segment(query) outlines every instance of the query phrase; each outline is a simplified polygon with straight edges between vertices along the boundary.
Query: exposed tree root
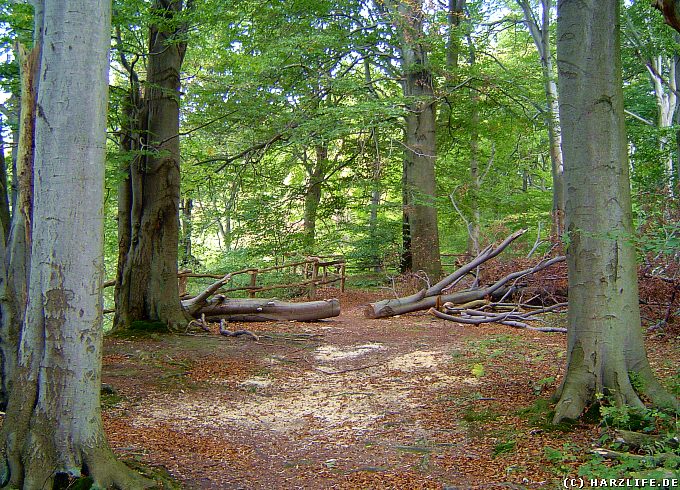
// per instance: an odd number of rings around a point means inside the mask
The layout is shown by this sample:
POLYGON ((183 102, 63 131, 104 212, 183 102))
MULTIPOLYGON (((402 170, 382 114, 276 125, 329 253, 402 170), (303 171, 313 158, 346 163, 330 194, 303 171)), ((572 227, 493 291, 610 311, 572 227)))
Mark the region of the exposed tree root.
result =
MULTIPOLYGON (((83 448, 81 452, 72 454, 73 466, 65 467, 56 461, 55 457, 47 455, 43 447, 33 447, 25 450, 21 457, 5 455, 0 464, 0 488, 20 488, 24 490, 48 490, 53 488, 55 484, 60 481, 60 477, 73 478, 88 476, 93 480, 92 488, 127 490, 140 490, 154 487, 155 483, 137 473, 115 458, 114 454, 107 448, 83 448)), ((52 454, 58 454, 60 459, 64 459, 64 455, 55 450, 52 454)))

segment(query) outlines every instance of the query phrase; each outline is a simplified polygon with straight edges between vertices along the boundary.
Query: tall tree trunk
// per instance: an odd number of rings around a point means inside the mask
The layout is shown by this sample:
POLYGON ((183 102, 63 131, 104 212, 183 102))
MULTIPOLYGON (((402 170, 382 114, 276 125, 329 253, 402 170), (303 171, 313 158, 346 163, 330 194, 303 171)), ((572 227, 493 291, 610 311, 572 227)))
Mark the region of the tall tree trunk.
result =
POLYGON ((615 0, 560 0, 558 16, 558 49, 561 117, 567 194, 566 225, 570 243, 567 254, 569 274, 568 353, 566 372, 556 396, 558 400, 554 422, 577 418, 599 393, 610 396, 615 403, 644 406, 629 379, 630 373, 635 372, 642 381, 641 391, 656 404, 679 408, 678 400, 665 392, 656 380, 647 361, 641 328, 634 247, 630 239, 633 235, 631 202, 624 117, 619 38, 619 2, 615 0))
MULTIPOLYGON (((470 88, 471 115, 470 116, 470 201, 471 215, 468 224, 468 254, 472 256, 478 255, 480 242, 480 213, 479 199, 481 187, 479 168, 479 126, 480 122, 479 103, 479 95, 474 86, 470 88)), ((470 54, 469 58, 470 66, 474 67, 476 60, 476 55, 474 46, 470 39, 470 54)))
POLYGON ((38 15, 37 30, 44 33, 45 48, 41 56, 35 132, 35 167, 31 265, 28 303, 18 351, 17 366, 0 439, 0 485, 29 490, 50 489, 86 472, 98 488, 145 488, 151 483, 133 474, 121 463, 117 462, 106 441, 102 423, 99 396, 101 385, 103 243, 103 196, 110 13, 110 3, 105 1, 45 0, 44 21, 38 15), (87 240, 81 240, 82 230, 88 230, 87 240))
POLYGON ((5 146, 3 134, 3 127, 1 119, 0 122, 0 226, 2 229, 2 238, 4 242, 8 238, 11 219, 9 200, 10 198, 10 187, 8 178, 7 165, 5 154, 5 146))
MULTIPOLYGON (((17 366, 17 357, 22 325, 25 316, 28 294, 31 242, 30 224, 32 220, 33 200, 33 177, 36 101, 37 96, 41 43, 36 40, 35 46, 29 53, 22 45, 18 45, 22 95, 21 97, 20 118, 16 150, 13 156, 13 178, 16 182, 12 208, 13 210, 9 234, 0 241, 0 309, 0 360, 2 364, 2 385, 0 389, 0 406, 5 407, 8 402, 17 366)), ((41 8, 36 7, 36 27, 42 24, 41 8)))
POLYGON ((314 254, 315 252, 317 215, 322 193, 322 186, 325 178, 328 165, 328 145, 318 145, 315 149, 315 162, 307 167, 308 179, 304 200, 303 243, 303 249, 306 254, 314 254))
POLYGON ((442 275, 437 220, 435 167, 436 155, 436 116, 432 74, 429 66, 427 49, 423 41, 424 31, 424 16, 421 0, 415 2, 397 1, 394 15, 401 42, 401 59, 404 75, 402 84, 408 107, 406 117, 404 162, 403 166, 404 244, 404 250, 406 258, 410 255, 411 269, 415 271, 424 271, 431 279, 437 279, 442 275))
MULTIPOLYGON (((180 304, 177 284, 179 228, 180 176, 179 163, 179 120, 180 72, 187 44, 181 37, 185 28, 177 23, 176 17, 182 10, 182 0, 155 0, 151 10, 163 20, 149 27, 149 58, 143 99, 138 103, 131 103, 132 114, 128 121, 136 126, 123 132, 132 139, 132 149, 139 149, 129 167, 128 178, 120 185, 119 208, 119 227, 124 227, 119 232, 119 264, 115 295, 116 305, 114 329, 126 328, 135 320, 162 321, 173 329, 189 321, 180 304)), ((132 99, 137 97, 132 86, 132 99)))
POLYGON ((382 271, 382 261, 380 251, 380 246, 378 232, 378 215, 381 197, 381 186, 380 184, 382 172, 382 165, 379 141, 377 128, 371 128, 372 139, 375 147, 375 157, 373 161, 371 181, 371 197, 369 221, 369 240, 372 252, 370 259, 374 272, 378 272, 382 271))
POLYGON ((528 0, 517 0, 518 5, 522 8, 526 25, 530 32, 539 55, 542 71, 547 110, 546 115, 550 150, 551 170, 553 185, 553 234, 560 237, 564 230, 564 212, 565 206, 564 173, 561 143, 561 132, 559 114, 558 90, 555 80, 550 41, 550 34, 551 12, 553 4, 552 0, 540 0, 541 14, 540 24, 528 0))
MULTIPOLYGON (((673 194, 677 196, 680 191, 679 185, 680 183, 680 98, 676 97, 675 103, 676 105, 674 114, 675 116, 675 124, 677 128, 675 132, 675 151, 673 167, 673 172, 671 180, 672 190, 673 194)), ((675 87, 680 87, 680 55, 674 54, 673 58, 674 70, 674 81, 675 87)), ((676 43, 680 43, 680 35, 676 34, 674 36, 676 43)))
POLYGON ((191 266, 195 260, 192 254, 192 221, 193 201, 191 198, 187 198, 182 201, 182 256, 181 261, 184 266, 191 266))

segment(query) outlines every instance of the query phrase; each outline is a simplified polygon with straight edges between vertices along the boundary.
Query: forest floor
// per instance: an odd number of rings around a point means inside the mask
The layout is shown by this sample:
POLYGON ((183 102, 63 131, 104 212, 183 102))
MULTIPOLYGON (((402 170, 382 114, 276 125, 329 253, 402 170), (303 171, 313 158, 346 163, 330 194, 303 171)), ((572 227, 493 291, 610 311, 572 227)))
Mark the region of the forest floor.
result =
MULTIPOLYGON (((363 317, 362 305, 381 297, 378 293, 352 291, 341 294, 332 288, 321 293, 341 299, 342 316, 314 323, 287 322, 238 325, 259 333, 260 340, 221 337, 218 332, 128 339, 108 338, 105 345, 104 378, 118 393, 104 398, 106 430, 112 447, 123 459, 165 469, 186 489, 390 489, 561 488, 561 474, 575 475, 578 458, 567 457, 557 466, 546 458, 546 446, 573 455, 593 447, 602 429, 594 425, 579 424, 564 432, 547 425, 547 400, 556 387, 564 367, 566 342, 564 334, 531 332, 498 325, 466 326, 440 320, 423 313, 373 321, 363 317)), ((661 378, 677 376, 680 336, 668 334, 647 339, 650 361, 661 378)))

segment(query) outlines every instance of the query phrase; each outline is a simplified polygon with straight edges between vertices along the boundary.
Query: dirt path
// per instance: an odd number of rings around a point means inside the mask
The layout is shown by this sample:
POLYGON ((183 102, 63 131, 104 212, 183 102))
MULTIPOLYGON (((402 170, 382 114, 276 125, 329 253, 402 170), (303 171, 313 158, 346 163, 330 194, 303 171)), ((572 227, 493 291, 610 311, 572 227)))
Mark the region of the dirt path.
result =
POLYGON ((559 334, 536 334, 499 327, 469 328, 417 314, 380 321, 364 319, 360 305, 376 298, 370 293, 352 293, 342 295, 343 314, 335 320, 313 323, 276 323, 247 326, 263 335, 259 342, 210 335, 165 337, 157 340, 107 340, 104 381, 114 386, 120 395, 108 398, 105 420, 112 447, 122 456, 165 468, 188 489, 325 489, 374 488, 378 489, 507 488, 508 482, 526 488, 552 488, 557 476, 544 459, 544 446, 559 447, 566 443, 586 445, 597 436, 593 427, 581 426, 566 434, 546 429, 542 412, 518 413, 553 390, 564 359, 564 337, 559 334))

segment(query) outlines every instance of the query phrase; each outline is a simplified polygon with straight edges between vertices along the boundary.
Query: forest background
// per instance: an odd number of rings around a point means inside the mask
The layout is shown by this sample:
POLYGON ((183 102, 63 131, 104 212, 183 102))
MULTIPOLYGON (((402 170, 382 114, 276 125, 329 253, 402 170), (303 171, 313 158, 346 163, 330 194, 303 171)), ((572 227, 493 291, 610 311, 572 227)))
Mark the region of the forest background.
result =
MULTIPOLYGON (((561 211, 555 154, 550 94, 547 86, 556 82, 552 59, 554 12, 550 1, 428 3, 417 26, 403 26, 390 21, 389 2, 293 2, 257 3, 191 2, 170 18, 134 2, 115 2, 109 118, 106 208, 106 276, 114 278, 118 256, 118 187, 133 153, 122 149, 121 136, 127 124, 125 108, 130 92, 147 83, 148 26, 164 22, 176 41, 187 46, 181 65, 181 197, 180 264, 198 271, 220 272, 279 262, 288 254, 343 254, 356 269, 394 272, 404 265, 403 225, 404 221, 404 155, 410 151, 404 136, 413 104, 427 99, 435 111, 432 148, 436 153, 436 216, 442 253, 474 253, 479 247, 522 227, 536 230, 544 239, 561 231, 554 215, 561 211), (415 36, 434 89, 432 94, 410 94, 402 84, 407 54, 398 41, 407 29, 415 36)), ((673 253, 676 246, 675 189, 678 179, 677 76, 678 44, 660 15, 636 1, 622 9, 624 76, 635 219, 640 253, 673 253)), ((13 2, 3 5, 3 45, 2 88, 10 97, 3 105, 3 140, 16 142, 19 76, 12 49, 16 40, 31 44, 31 6, 13 2)), ((426 203, 432 193, 415 182, 412 200, 426 203)), ((438 275, 437 266, 416 268, 438 275)), ((530 248, 536 234, 524 238, 530 248)))

